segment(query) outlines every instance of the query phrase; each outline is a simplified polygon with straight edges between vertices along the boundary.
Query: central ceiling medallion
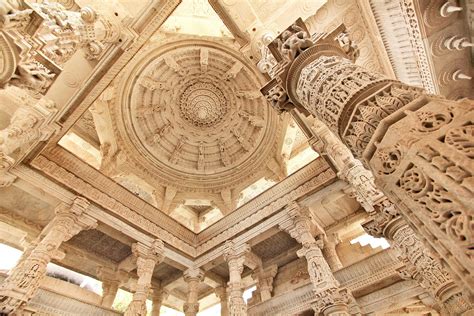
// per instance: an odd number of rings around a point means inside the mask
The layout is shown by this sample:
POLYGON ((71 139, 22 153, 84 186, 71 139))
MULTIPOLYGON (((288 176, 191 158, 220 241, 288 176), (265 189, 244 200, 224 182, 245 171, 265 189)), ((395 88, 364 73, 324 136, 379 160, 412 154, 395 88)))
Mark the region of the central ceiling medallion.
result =
POLYGON ((121 143, 131 163, 135 165, 138 173, 150 183, 154 183, 158 186, 174 187, 179 192, 202 192, 215 193, 246 186, 262 177, 267 164, 275 154, 277 146, 277 137, 281 122, 258 90, 263 84, 263 79, 256 68, 228 43, 193 38, 154 44, 147 50, 136 56, 120 82, 119 107, 112 109, 119 112, 112 113, 121 143))
POLYGON ((195 126, 200 127, 210 127, 222 121, 228 110, 228 102, 222 91, 215 85, 209 82, 204 81, 192 83, 186 88, 180 98, 180 110, 183 118, 195 126))

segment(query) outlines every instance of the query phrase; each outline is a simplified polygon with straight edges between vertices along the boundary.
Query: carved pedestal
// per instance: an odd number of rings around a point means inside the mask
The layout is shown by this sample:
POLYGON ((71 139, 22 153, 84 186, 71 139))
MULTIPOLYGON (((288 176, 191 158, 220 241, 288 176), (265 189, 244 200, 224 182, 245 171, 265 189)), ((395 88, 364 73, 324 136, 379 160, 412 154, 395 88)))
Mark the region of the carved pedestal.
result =
POLYGON ((163 259, 164 247, 162 240, 155 240, 151 246, 147 246, 137 243, 132 246, 132 250, 137 259, 137 269, 138 279, 135 292, 134 292, 132 301, 129 305, 124 315, 131 316, 138 316, 136 315, 144 316, 147 314, 146 303, 150 289, 153 272, 155 265, 163 259))
POLYGON ((83 230, 92 228, 97 225, 96 221, 86 214, 89 202, 83 198, 78 197, 74 201, 72 205, 61 204, 56 209, 56 217, 44 229, 36 242, 31 245, 25 252, 20 261, 0 287, 0 313, 8 314, 25 307, 29 300, 34 297, 38 290, 42 279, 46 274, 47 265, 56 253, 61 244, 74 236, 83 230))

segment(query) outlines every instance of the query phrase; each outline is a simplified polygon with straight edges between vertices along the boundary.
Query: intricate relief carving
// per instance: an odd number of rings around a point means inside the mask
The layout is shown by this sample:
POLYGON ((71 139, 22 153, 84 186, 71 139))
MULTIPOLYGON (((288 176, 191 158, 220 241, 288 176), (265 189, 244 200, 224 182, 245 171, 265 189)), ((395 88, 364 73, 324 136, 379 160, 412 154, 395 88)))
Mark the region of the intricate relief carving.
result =
POLYGON ((332 131, 337 131, 340 119, 346 104, 352 97, 365 88, 374 83, 387 80, 384 76, 371 73, 360 67, 354 64, 348 59, 337 56, 322 56, 307 65, 301 72, 297 87, 296 93, 299 99, 311 113, 321 118, 328 126, 332 131))
POLYGON ((155 239, 150 247, 139 243, 132 244, 132 251, 137 259, 137 270, 138 278, 135 291, 133 295, 133 298, 124 315, 131 316, 137 316, 135 315, 143 316, 147 315, 146 303, 150 290, 153 271, 156 263, 162 261, 164 254, 164 245, 162 241, 158 239, 155 239))
MULTIPOLYGON (((45 93, 61 70, 57 65, 61 65, 68 61, 77 50, 83 47, 87 49, 87 57, 96 58, 102 51, 104 44, 117 41, 119 36, 113 30, 115 26, 111 22, 97 16, 91 8, 83 8, 80 12, 68 11, 59 3, 44 2, 27 4, 7 11, 2 16, 4 33, 1 38, 15 44, 19 58, 11 64, 16 65, 15 73, 11 73, 11 68, 7 71, 3 71, 4 75, 0 78, 0 82, 5 83, 32 90, 37 93, 45 93), (42 58, 33 58, 37 53, 41 53, 42 58)), ((1 45, 1 49, 5 49, 5 45, 1 45)), ((8 60, 12 56, 5 55, 8 60)))
POLYGON ((254 89, 262 84, 256 70, 236 52, 225 44, 196 39, 185 39, 175 42, 159 43, 137 56, 134 71, 121 78, 121 94, 116 100, 122 100, 120 109, 113 107, 111 113, 114 130, 118 140, 118 146, 129 159, 130 169, 152 186, 175 186, 178 192, 190 192, 202 194, 200 198, 212 200, 218 199, 221 191, 244 187, 269 173, 264 167, 276 149, 275 145, 279 136, 275 131, 283 124, 270 109, 263 98, 254 89), (232 172, 238 165, 240 172, 232 172), (205 173, 206 185, 201 181, 205 173), (121 119, 124 114, 128 119, 121 119))

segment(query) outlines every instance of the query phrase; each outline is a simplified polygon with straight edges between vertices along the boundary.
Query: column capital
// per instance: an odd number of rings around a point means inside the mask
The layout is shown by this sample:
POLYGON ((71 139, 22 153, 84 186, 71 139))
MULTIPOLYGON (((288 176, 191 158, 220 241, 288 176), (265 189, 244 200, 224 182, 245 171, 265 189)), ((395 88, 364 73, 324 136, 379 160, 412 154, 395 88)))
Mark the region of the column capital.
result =
POLYGON ((183 304, 183 311, 185 315, 196 315, 199 311, 199 303, 189 303, 187 302, 183 304))
POLYGON ((375 206, 376 212, 371 215, 369 219, 362 224, 362 226, 367 233, 375 237, 387 237, 388 239, 392 239, 393 235, 401 226, 403 221, 395 205, 385 198, 380 203, 375 206))
POLYGON ((223 285, 221 285, 214 288, 214 291, 216 295, 221 301, 226 299, 228 295, 227 292, 227 288, 223 285))
POLYGON ((203 270, 197 267, 191 267, 184 272, 183 275, 184 280, 188 283, 192 281, 196 281, 201 282, 204 280, 204 276, 205 274, 203 270))
POLYGON ((330 288, 323 291, 318 292, 314 294, 315 299, 311 305, 315 313, 322 313, 325 315, 332 315, 335 311, 340 312, 333 315, 349 315, 348 305, 350 304, 352 296, 348 290, 344 288, 330 288))
POLYGON ((92 229, 97 227, 97 220, 88 214, 88 210, 90 206, 90 202, 86 199, 78 196, 73 200, 71 204, 61 203, 55 208, 56 215, 51 223, 50 228, 59 226, 64 228, 67 235, 71 235, 67 238, 67 240, 78 233, 83 230, 92 229))
POLYGON ((164 256, 164 243, 159 239, 155 239, 149 246, 139 242, 132 245, 132 253, 138 258, 147 259, 154 261, 154 263, 162 261, 164 256))
POLYGON ((240 259, 245 260, 245 255, 252 250, 248 244, 244 244, 238 245, 236 244, 232 241, 227 241, 224 246, 223 254, 225 262, 229 262, 231 260, 236 259, 240 259))

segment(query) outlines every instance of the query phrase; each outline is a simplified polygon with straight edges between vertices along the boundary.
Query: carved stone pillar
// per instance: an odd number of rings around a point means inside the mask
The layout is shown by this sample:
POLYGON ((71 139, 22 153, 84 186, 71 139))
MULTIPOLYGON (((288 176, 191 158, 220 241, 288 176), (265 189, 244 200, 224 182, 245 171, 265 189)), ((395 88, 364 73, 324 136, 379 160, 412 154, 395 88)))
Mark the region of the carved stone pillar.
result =
POLYGON ((169 294, 165 289, 158 287, 152 289, 152 311, 151 315, 154 316, 158 316, 160 315, 160 311, 163 301, 167 298, 169 294))
POLYGON ((250 251, 250 247, 247 245, 235 246, 232 241, 228 241, 225 246, 224 254, 224 258, 228 264, 229 268, 229 281, 228 285, 229 291, 229 316, 247 316, 247 307, 243 297, 243 287, 241 279, 241 274, 243 271, 245 259, 245 254, 250 251))
POLYGON ((254 280, 257 280, 257 290, 259 293, 261 302, 268 300, 272 297, 273 285, 273 280, 278 270, 278 265, 272 265, 262 269, 257 270, 259 271, 254 272, 252 276, 254 280))
POLYGON ((228 298, 227 291, 226 287, 222 286, 220 286, 215 288, 215 293, 218 298, 219 298, 221 306, 221 316, 227 316, 229 315, 228 304, 228 298))
POLYGON ((472 226, 474 189, 471 176, 468 170, 474 170, 474 164, 470 147, 473 140, 474 102, 469 100, 452 101, 429 95, 419 88, 409 86, 369 71, 352 63, 358 52, 351 41, 341 31, 341 27, 329 34, 322 34, 313 43, 303 22, 299 20, 280 35, 268 46, 278 63, 275 77, 261 91, 278 111, 290 110, 296 107, 303 112, 318 117, 340 138, 353 154, 372 170, 378 185, 385 194, 400 210, 402 214, 446 265, 454 272, 453 276, 459 285, 465 289, 470 299, 474 296, 474 267, 471 248, 474 241, 472 226))
POLYGON ((129 305, 124 315, 129 316, 134 316, 138 315, 143 316, 147 315, 146 302, 150 289, 153 272, 155 265, 163 260, 164 246, 163 241, 156 239, 151 246, 147 246, 140 243, 133 244, 132 251, 137 258, 137 269, 138 279, 132 301, 129 305))
POLYGON ((97 275, 102 282, 102 298, 101 302, 102 306, 107 308, 111 308, 115 299, 116 295, 121 283, 126 277, 126 273, 122 271, 117 271, 114 269, 107 267, 99 267, 97 273, 97 275))
POLYGON ((384 211, 373 215, 371 219, 363 224, 364 229, 370 234, 376 237, 383 237, 387 238, 398 253, 401 261, 406 265, 400 271, 401 276, 405 278, 414 278, 424 288, 431 294, 439 306, 432 307, 440 310, 442 315, 459 315, 471 309, 471 305, 461 290, 454 282, 449 273, 444 269, 440 263, 423 244, 412 229, 397 212, 396 208, 387 199, 384 211))
POLYGON ((303 246, 296 254, 300 257, 305 257, 307 261, 309 275, 314 288, 315 297, 317 298, 312 306, 316 313, 322 313, 325 315, 349 315, 349 305, 353 305, 355 300, 347 289, 340 288, 340 284, 336 279, 322 253, 323 243, 322 236, 318 236, 316 240, 311 233, 310 225, 309 210, 306 208, 301 208, 295 201, 287 207, 288 216, 288 220, 280 224, 280 228, 290 234, 290 236, 303 246))
POLYGON ((203 281, 204 277, 204 273, 201 269, 197 268, 191 268, 187 270, 183 274, 184 279, 188 285, 188 293, 187 302, 184 304, 183 309, 186 316, 196 316, 199 311, 198 294, 199 288, 199 284, 203 281))
POLYGON ((449 273, 432 254, 416 235, 405 220, 399 215, 398 210, 375 185, 372 173, 363 166, 352 154, 349 150, 320 120, 316 119, 312 128, 318 141, 313 143, 318 151, 326 153, 339 171, 338 176, 349 183, 357 200, 371 216, 371 220, 364 224, 365 231, 376 237, 385 237, 396 249, 400 250, 400 259, 411 268, 402 273, 405 277, 410 270, 410 275, 419 282, 433 297, 438 303, 440 309, 462 312, 462 308, 469 306, 468 299, 461 295, 461 289, 455 285, 449 273), (409 232, 410 238, 402 238, 409 232))
POLYGON ((34 297, 38 290, 42 279, 46 274, 47 265, 56 254, 58 249, 62 243, 68 240, 83 230, 92 228, 97 225, 96 220, 91 217, 86 213, 90 203, 85 199, 81 197, 77 197, 71 205, 61 204, 55 210, 56 214, 55 218, 45 227, 36 241, 25 252, 17 266, 13 268, 6 280, 0 286, 0 313, 9 314, 19 309, 24 308, 30 299, 34 297))
POLYGON ((339 243, 337 238, 334 234, 325 238, 324 239, 324 247, 322 250, 322 252, 328 263, 330 267, 333 272, 342 269, 343 267, 336 249, 337 244, 339 243))

